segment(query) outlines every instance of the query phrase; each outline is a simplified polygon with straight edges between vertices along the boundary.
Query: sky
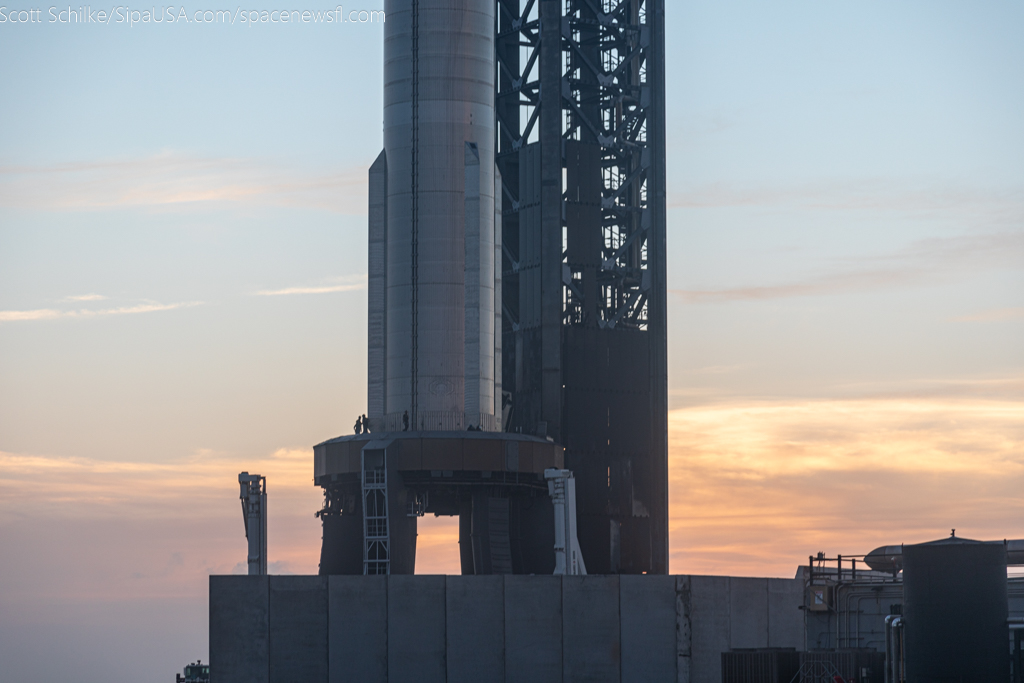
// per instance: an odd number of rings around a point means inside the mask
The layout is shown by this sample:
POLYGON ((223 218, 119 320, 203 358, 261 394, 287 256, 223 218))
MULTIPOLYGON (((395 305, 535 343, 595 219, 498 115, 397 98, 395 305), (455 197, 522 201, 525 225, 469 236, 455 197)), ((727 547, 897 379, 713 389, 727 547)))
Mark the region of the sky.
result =
MULTIPOLYGON (((0 463, 0 671, 32 681, 163 681, 207 651, 207 575, 243 572, 246 548, 237 492, 238 471, 260 472, 268 479, 270 571, 313 574, 318 563, 320 495, 311 483, 311 445, 349 431, 365 404, 366 170, 381 148, 382 26, 371 23, 260 25, 192 22, 77 24, 48 22, 48 5, 13 4, 0 8, 0 463), (39 7, 42 22, 13 23, 11 12, 39 7)), ((877 546, 959 535, 983 539, 1024 538, 1024 65, 1024 5, 1010 1, 714 2, 671 0, 667 11, 671 572, 791 577, 811 553, 863 554, 877 546)), ((458 572, 455 520, 422 518, 417 572, 458 572)), ((256 4, 244 8, 331 9, 314 5, 256 4)), ((380 9, 379 1, 344 9, 380 9)))

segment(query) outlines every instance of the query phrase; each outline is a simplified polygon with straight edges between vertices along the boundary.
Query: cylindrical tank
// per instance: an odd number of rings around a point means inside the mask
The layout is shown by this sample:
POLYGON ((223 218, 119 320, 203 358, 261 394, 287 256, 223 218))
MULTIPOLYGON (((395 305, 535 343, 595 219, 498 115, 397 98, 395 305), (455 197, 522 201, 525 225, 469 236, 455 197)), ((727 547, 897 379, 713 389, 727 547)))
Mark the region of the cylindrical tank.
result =
POLYGON ((905 662, 908 683, 988 683, 1009 680, 1007 577, 1007 555, 1003 542, 987 543, 954 537, 930 543, 903 546, 905 662))
POLYGON ((384 144, 387 162, 387 261, 386 426, 407 429, 464 430, 470 426, 494 429, 495 280, 494 51, 495 3, 491 0, 386 0, 384 55, 384 144))
POLYGON ((875 571, 888 572, 895 574, 902 570, 902 558, 903 546, 897 545, 895 546, 882 546, 877 548, 866 555, 864 559, 865 564, 871 569, 875 571))
MULTIPOLYGON (((870 569, 878 571, 898 573, 903 567, 902 553, 904 548, 901 544, 891 546, 881 546, 871 552, 863 559, 870 569)), ((1024 539, 1004 541, 1007 551, 1007 565, 1024 565, 1024 539)))

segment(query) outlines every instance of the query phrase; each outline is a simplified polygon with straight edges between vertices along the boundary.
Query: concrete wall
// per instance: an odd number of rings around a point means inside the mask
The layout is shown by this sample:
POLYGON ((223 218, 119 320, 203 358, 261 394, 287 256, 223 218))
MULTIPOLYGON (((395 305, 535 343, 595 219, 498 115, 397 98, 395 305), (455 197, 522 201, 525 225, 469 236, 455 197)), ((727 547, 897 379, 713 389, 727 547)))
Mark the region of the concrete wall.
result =
POLYGON ((697 683, 719 683, 721 679, 721 653, 733 649, 774 647, 804 649, 803 584, 802 579, 746 578, 707 576, 678 577, 677 588, 689 610, 682 610, 681 618, 688 624, 690 640, 690 681, 697 683))
POLYGON ((505 661, 506 683, 557 683, 562 681, 562 579, 554 576, 504 576, 505 661))
POLYGON ((216 652, 218 661, 217 680, 223 683, 269 683, 269 633, 268 576, 211 576, 209 588, 209 646, 211 652, 216 652))
POLYGON ((386 679, 388 668, 388 576, 330 576, 328 600, 328 669, 330 683, 361 683, 365 681, 378 681, 386 679))
POLYGON ((328 592, 327 577, 315 576, 277 576, 269 579, 269 683, 328 683, 328 592))
POLYGON ((598 683, 720 683, 721 652, 734 648, 767 647, 803 647, 802 580, 695 576, 594 576, 578 577, 532 576, 369 576, 297 577, 210 576, 210 659, 212 683, 342 682, 355 681, 433 682, 494 681, 544 683, 591 681, 598 683))

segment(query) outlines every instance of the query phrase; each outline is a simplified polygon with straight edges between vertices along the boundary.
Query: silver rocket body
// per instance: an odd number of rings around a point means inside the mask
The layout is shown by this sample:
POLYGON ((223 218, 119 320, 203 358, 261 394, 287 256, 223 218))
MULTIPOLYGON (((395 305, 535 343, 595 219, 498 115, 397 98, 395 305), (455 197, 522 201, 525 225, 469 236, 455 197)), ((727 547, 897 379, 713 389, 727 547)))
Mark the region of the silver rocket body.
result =
POLYGON ((368 414, 373 431, 463 431, 472 426, 491 431, 501 430, 501 208, 494 154, 495 136, 495 4, 488 0, 389 0, 385 3, 384 78, 384 150, 370 170, 368 414))

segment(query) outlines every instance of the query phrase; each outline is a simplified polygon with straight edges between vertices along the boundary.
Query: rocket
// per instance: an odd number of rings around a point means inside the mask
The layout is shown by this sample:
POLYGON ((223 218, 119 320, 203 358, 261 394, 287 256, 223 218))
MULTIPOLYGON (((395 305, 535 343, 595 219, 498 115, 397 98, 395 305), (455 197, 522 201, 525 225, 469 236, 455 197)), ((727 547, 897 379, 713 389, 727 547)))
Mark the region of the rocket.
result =
POLYGON ((495 165, 495 3, 489 0, 389 0, 385 1, 383 150, 369 170, 368 273, 368 418, 371 431, 500 431, 502 427, 501 353, 501 180, 495 165))

